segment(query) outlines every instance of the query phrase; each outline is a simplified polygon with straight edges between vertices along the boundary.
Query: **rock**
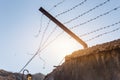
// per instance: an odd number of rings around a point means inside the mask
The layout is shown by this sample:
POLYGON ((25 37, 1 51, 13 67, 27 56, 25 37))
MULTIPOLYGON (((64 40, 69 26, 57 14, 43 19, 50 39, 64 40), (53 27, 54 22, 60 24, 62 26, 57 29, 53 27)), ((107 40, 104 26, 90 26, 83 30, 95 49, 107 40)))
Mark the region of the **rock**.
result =
MULTIPOLYGON (((0 80, 22 80, 22 77, 23 75, 19 73, 16 73, 8 72, 4 70, 0 70, 0 80)), ((31 80, 43 80, 44 79, 44 75, 40 73, 36 73, 38 74, 32 74, 33 79, 31 80)), ((26 78, 26 75, 25 76, 26 78)))

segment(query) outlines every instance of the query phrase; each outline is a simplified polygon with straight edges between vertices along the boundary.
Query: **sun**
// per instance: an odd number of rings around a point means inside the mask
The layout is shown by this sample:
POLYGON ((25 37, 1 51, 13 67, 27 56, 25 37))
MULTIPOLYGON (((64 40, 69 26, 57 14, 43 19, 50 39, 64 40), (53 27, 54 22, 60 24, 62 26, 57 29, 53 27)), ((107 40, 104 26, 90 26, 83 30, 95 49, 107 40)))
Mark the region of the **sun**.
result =
POLYGON ((64 37, 66 36, 62 37, 58 39, 53 43, 52 50, 54 53, 60 53, 61 55, 65 55, 70 54, 75 51, 81 48, 79 44, 80 43, 78 43, 73 39, 69 37, 64 37))

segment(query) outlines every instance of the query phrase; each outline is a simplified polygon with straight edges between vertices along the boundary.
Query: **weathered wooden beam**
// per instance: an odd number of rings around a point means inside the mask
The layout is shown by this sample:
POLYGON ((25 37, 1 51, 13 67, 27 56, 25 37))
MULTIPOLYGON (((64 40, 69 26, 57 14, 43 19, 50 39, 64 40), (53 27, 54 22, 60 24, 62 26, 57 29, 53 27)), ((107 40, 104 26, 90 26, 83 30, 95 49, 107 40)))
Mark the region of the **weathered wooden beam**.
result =
POLYGON ((87 44, 76 35, 64 25, 50 14, 45 10, 41 7, 39 10, 40 11, 50 19, 55 23, 67 33, 72 37, 78 42, 85 48, 88 48, 87 44))

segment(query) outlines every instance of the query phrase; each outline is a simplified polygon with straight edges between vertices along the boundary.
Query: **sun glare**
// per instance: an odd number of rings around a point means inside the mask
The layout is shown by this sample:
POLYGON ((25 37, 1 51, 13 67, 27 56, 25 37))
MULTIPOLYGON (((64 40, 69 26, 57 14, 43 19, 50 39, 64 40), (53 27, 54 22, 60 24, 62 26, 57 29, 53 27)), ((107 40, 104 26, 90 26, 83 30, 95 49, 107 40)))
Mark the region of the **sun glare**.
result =
POLYGON ((76 41, 72 39, 70 39, 67 37, 63 37, 58 39, 53 43, 52 51, 55 53, 60 53, 62 56, 62 54, 65 55, 70 54, 75 51, 79 49, 80 49, 80 47, 76 41))

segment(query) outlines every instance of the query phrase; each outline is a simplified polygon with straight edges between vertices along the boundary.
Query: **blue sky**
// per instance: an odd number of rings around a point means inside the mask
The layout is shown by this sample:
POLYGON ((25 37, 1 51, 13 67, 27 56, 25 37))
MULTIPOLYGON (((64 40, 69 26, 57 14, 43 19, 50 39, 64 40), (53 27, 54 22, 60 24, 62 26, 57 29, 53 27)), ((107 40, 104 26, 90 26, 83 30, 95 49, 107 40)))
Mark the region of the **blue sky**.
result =
MULTIPOLYGON (((42 38, 43 38, 43 40, 42 44, 46 41, 47 37, 52 31, 56 25, 51 21, 47 30, 45 33, 44 37, 42 36, 47 25, 49 21, 49 19, 41 13, 38 9, 41 7, 45 8, 48 11, 54 16, 73 7, 84 0, 51 0, 21 0, 0 0, 0 56, 0 69, 4 69, 8 71, 17 72, 19 72, 21 69, 26 63, 33 55, 38 50, 40 42, 41 42, 42 38), (61 1, 62 3, 53 8, 53 6, 61 1), (41 28, 41 32, 40 34, 39 32, 40 27, 41 28), (35 36, 39 33, 39 36, 37 37, 35 36), (41 18, 42 15, 42 20, 41 18)), ((40 72, 44 74, 46 74, 52 71, 54 65, 58 65, 61 60, 67 55, 77 50, 82 49, 82 46, 79 44, 73 39, 65 33, 64 33, 54 41, 48 46, 40 53, 36 56, 26 68, 27 69, 32 73, 36 73, 40 72)), ((103 27, 113 24, 120 21, 120 9, 117 9, 108 14, 86 24, 85 25, 79 26, 73 29, 71 29, 75 34, 79 36, 85 33, 87 33, 100 28, 103 27)), ((72 27, 76 25, 87 21, 97 16, 113 9, 120 6, 120 0, 111 0, 104 4, 104 5, 73 21, 68 24, 64 24, 69 28, 72 27)), ((57 19, 61 21, 63 23, 70 20, 87 11, 99 4, 104 2, 108 0, 86 0, 86 2, 85 3, 66 13, 57 17, 57 19)), ((87 43, 89 47, 99 44, 111 41, 120 38, 119 34, 120 30, 116 30, 118 31, 112 32, 110 33, 86 42, 87 43)), ((117 25, 110 27, 89 35, 82 37, 80 38, 85 41, 103 33, 112 31, 113 30, 120 27, 120 24, 117 24, 117 25)), ((48 43, 55 38, 58 34, 62 32, 62 30, 61 29, 57 27, 56 31, 53 33, 51 37, 47 40, 46 44, 48 43)), ((40 47, 42 48, 45 46, 43 45, 40 47)))

